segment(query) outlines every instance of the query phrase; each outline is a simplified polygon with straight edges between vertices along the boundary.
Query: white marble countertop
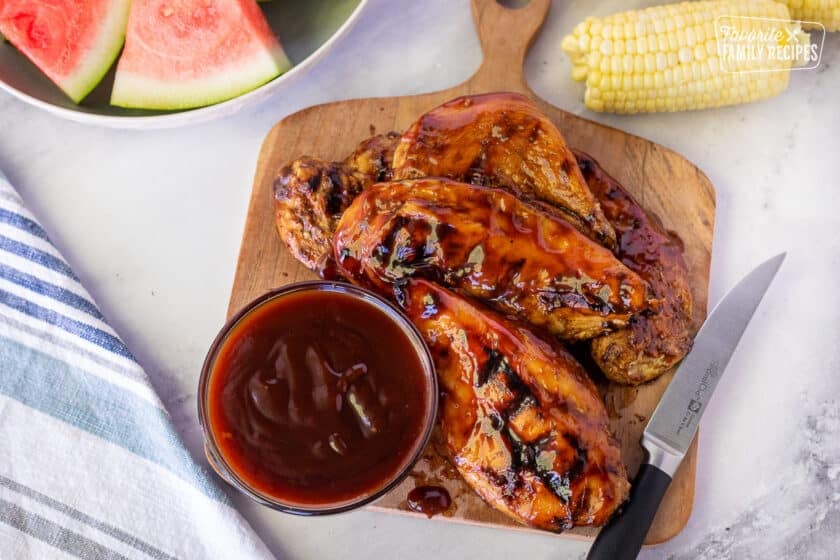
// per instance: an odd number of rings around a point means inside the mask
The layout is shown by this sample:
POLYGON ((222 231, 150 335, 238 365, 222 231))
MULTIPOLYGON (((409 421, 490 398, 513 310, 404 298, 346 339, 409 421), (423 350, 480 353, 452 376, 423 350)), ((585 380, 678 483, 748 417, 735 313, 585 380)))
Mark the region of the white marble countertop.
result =
MULTIPOLYGON (((767 257, 786 249, 788 258, 738 350, 702 422, 694 511, 686 529, 669 543, 643 551, 643 558, 834 559, 840 520, 840 351, 837 335, 840 322, 840 217, 840 174, 840 33, 828 36, 820 69, 794 73, 788 92, 770 101, 705 112, 623 117, 593 114, 583 108, 581 87, 569 80, 569 66, 558 45, 563 35, 588 14, 605 15, 639 2, 609 1, 596 6, 557 2, 527 62, 527 74, 534 91, 559 107, 654 140, 681 152, 706 172, 717 188, 717 214, 710 294, 712 304, 747 271, 767 257)), ((225 315, 258 148, 270 126, 285 115, 312 104, 343 98, 396 95, 440 89, 465 79, 479 65, 480 51, 473 29, 468 2, 372 0, 356 26, 317 67, 264 104, 218 122, 174 130, 134 132, 103 129, 66 122, 0 94, 0 166, 18 189, 153 380, 192 452, 200 458, 200 434, 195 412, 195 389, 201 360, 225 315)), ((407 518, 365 511, 322 519, 301 519, 276 513, 237 499, 237 504, 278 558, 507 558, 526 552, 529 558, 582 558, 589 545, 560 538, 407 518)))

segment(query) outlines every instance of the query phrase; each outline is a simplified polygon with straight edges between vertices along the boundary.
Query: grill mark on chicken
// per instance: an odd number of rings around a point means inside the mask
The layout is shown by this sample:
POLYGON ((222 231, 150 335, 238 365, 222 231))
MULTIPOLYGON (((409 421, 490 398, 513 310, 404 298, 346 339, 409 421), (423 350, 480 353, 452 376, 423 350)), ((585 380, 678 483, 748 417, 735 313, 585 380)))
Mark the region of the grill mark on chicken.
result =
POLYGON ((488 303, 503 312, 517 315, 535 325, 544 327, 564 339, 581 340, 602 334, 610 328, 623 326, 631 315, 648 307, 645 282, 617 260, 610 251, 588 239, 566 222, 523 203, 507 192, 440 179, 423 179, 380 184, 369 188, 354 201, 342 217, 333 240, 338 269, 343 276, 366 284, 386 295, 395 295, 393 286, 405 277, 421 277, 437 281, 488 303), (443 240, 435 234, 443 222, 453 229, 443 240))
POLYGON ((616 441, 609 434, 606 410, 584 370, 557 342, 539 338, 527 328, 428 281, 409 279, 404 287, 403 309, 417 326, 433 354, 441 390, 440 419, 447 448, 458 471, 486 502, 524 524, 559 532, 576 525, 602 525, 627 497, 629 485, 616 441))
POLYGON ((476 378, 476 386, 481 387, 488 381, 490 377, 498 372, 500 368, 506 368, 507 365, 502 354, 491 348, 485 347, 485 351, 488 355, 487 360, 482 368, 476 378))

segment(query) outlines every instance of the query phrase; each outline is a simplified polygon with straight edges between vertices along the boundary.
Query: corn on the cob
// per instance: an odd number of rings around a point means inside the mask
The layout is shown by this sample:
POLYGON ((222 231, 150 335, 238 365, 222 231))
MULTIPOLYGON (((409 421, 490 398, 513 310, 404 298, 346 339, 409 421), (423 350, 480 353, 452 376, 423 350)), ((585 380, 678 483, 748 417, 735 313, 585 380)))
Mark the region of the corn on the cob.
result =
MULTIPOLYGON (((789 8, 793 19, 820 23, 825 27, 826 31, 836 31, 840 30, 840 0, 782 0, 789 8)), ((811 25, 803 24, 803 28, 812 28, 817 27, 811 25)))
POLYGON ((745 0, 741 1, 703 1, 660 6, 598 18, 590 17, 575 28, 572 34, 563 39, 562 48, 570 55, 575 80, 586 82, 585 105, 592 110, 620 113, 671 111, 709 108, 768 98, 784 91, 788 85, 790 60, 768 60, 766 54, 760 58, 745 57, 741 60, 721 59, 716 28, 723 18, 731 29, 741 32, 778 30, 783 42, 793 36, 807 45, 808 36, 788 23, 790 15, 786 5, 770 0, 745 0), (771 18, 776 21, 749 18, 771 18))

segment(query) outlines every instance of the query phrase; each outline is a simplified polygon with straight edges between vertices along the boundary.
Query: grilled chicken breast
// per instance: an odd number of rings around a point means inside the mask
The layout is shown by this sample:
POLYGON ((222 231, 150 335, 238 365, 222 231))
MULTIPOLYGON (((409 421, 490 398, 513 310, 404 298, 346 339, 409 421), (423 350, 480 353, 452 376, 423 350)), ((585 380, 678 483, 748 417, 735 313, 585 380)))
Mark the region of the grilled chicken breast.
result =
POLYGON ((648 304, 646 284, 640 277, 618 261, 610 251, 587 238, 566 222, 521 202, 508 192, 441 179, 421 179, 378 184, 367 189, 356 198, 341 218, 333 240, 339 273, 387 294, 399 296, 400 285, 408 277, 418 276, 434 280, 468 295, 478 298, 505 313, 516 315, 565 339, 576 340, 591 338, 604 333, 612 327, 625 325, 632 315, 645 309, 648 304))
MULTIPOLYGON (((341 162, 328 162, 306 156, 281 169, 275 182, 275 209, 276 225, 281 238, 297 259, 322 275, 334 266, 332 238, 342 214, 365 188, 376 182, 390 179, 392 175, 409 175, 420 173, 418 145, 428 145, 432 129, 441 129, 457 115, 466 116, 467 132, 505 120, 517 106, 528 114, 530 101, 515 94, 494 94, 453 101, 425 115, 401 138, 395 133, 375 136, 362 142, 356 151, 341 162)), ((580 164, 580 171, 601 213, 619 237, 613 251, 620 260, 650 285, 649 296, 659 304, 631 318, 619 317, 602 328, 628 327, 599 336, 590 346, 594 360, 609 378, 619 383, 637 384, 656 378, 681 360, 690 348, 691 297, 680 243, 662 228, 655 216, 650 215, 586 154, 573 151, 580 164)), ((537 189, 524 173, 507 173, 505 154, 497 158, 499 150, 484 151, 481 165, 469 168, 469 179, 484 184, 497 185, 542 212, 568 221, 578 229, 593 234, 584 221, 561 205, 551 192, 537 189)), ((597 334, 586 328, 566 338, 583 338, 597 334)), ((451 164, 440 170, 456 175, 451 164)), ((464 154, 448 154, 458 161, 464 154)))
POLYGON ((275 224, 281 239, 295 257, 307 267, 320 272, 329 266, 332 255, 331 239, 339 218, 355 197, 367 186, 375 182, 389 179, 393 154, 399 137, 396 132, 372 137, 362 142, 356 150, 342 162, 329 162, 319 159, 305 156, 280 169, 274 183, 275 224))
POLYGON ((430 282, 410 279, 403 288, 402 305, 425 339, 433 355, 442 394, 440 413, 442 431, 454 464, 463 477, 487 503, 526 525, 557 532, 574 526, 603 524, 628 495, 629 484, 618 446, 609 433, 607 413, 594 386, 581 366, 558 343, 537 337, 529 329, 430 282))
POLYGON ((692 344, 690 325, 692 314, 692 301, 687 266, 683 258, 681 242, 672 234, 666 231, 656 217, 648 213, 610 176, 587 154, 575 151, 577 161, 588 184, 618 236, 616 255, 625 265, 647 281, 652 297, 658 301, 658 305, 631 318, 626 328, 594 339, 591 343, 591 353, 595 362, 608 378, 619 383, 635 385, 654 379, 670 369, 688 353, 692 344))
POLYGON ((439 176, 474 184, 507 188, 521 199, 531 198, 550 204, 564 212, 564 217, 593 239, 610 248, 615 248, 615 233, 589 189, 570 150, 556 126, 524 95, 513 93, 494 93, 461 97, 446 103, 421 116, 403 135, 394 155, 394 179, 407 179, 439 176))

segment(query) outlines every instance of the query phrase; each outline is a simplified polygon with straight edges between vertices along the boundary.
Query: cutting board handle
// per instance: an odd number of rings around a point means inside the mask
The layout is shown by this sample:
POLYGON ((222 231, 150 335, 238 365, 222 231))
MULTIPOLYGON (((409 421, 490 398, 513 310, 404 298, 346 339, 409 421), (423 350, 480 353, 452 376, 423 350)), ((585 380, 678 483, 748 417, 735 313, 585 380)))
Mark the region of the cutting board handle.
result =
POLYGON ((547 16, 551 0, 530 0, 527 6, 516 8, 508 8, 502 5, 496 0, 472 0, 472 9, 476 27, 483 53, 483 61, 478 70, 465 84, 473 92, 484 92, 504 90, 510 91, 529 92, 524 74, 524 63, 527 53, 543 24, 547 16))

